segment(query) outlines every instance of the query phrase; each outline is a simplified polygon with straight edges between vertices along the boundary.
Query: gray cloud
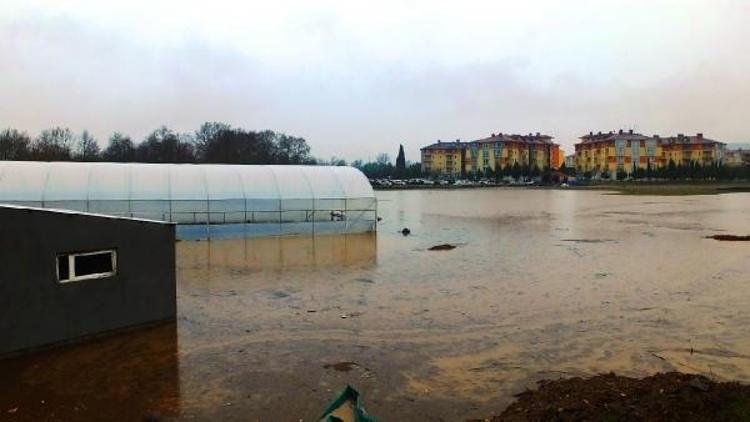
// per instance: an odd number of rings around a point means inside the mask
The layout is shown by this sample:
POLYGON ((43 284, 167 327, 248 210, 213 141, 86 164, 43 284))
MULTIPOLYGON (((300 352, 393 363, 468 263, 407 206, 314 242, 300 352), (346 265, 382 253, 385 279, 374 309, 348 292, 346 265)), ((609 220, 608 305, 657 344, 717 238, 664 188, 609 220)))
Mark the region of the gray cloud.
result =
POLYGON ((297 15, 283 21, 283 28, 265 40, 263 31, 238 33, 235 39, 209 36, 204 29, 176 31, 173 24, 159 38, 147 38, 160 32, 150 29, 147 35, 133 33, 135 27, 62 14, 27 14, 15 20, 0 20, 0 95, 0 126, 12 126, 35 133, 54 124, 90 130, 102 141, 116 129, 139 138, 163 123, 179 131, 192 131, 203 121, 217 120, 252 129, 269 128, 306 137, 319 157, 335 155, 350 159, 372 157, 384 151, 395 155, 398 143, 405 143, 408 159, 418 159, 418 147, 437 139, 473 139, 495 132, 545 132, 554 135, 570 153, 575 138, 583 132, 634 126, 646 133, 702 132, 719 140, 747 140, 750 60, 744 52, 750 31, 737 15, 749 12, 747 4, 728 1, 717 3, 692 3, 688 9, 697 13, 713 4, 720 4, 702 21, 664 23, 664 28, 617 27, 611 34, 574 27, 556 36, 563 24, 555 24, 549 31, 537 24, 511 31, 505 40, 476 40, 476 51, 463 52, 472 46, 476 32, 451 30, 452 38, 442 38, 428 30, 441 22, 433 16, 413 25, 410 17, 389 22, 382 38, 364 36, 356 24, 329 10, 297 15), (514 42, 527 48, 511 48, 514 42))

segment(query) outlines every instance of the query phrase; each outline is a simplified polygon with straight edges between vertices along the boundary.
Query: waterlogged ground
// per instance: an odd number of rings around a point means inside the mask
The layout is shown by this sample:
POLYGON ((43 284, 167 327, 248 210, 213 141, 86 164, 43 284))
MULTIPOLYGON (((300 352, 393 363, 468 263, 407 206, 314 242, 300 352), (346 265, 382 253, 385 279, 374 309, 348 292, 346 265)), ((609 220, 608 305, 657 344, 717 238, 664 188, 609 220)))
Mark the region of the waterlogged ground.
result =
POLYGON ((367 235, 178 243, 178 322, 0 363, 0 420, 72 420, 104 415, 108 419, 133 420, 158 413, 163 419, 208 420, 314 421, 335 392, 348 382, 363 392, 366 409, 384 420, 460 420, 500 413, 516 393, 540 379, 614 371, 624 375, 641 376, 668 370, 702 373, 720 379, 750 380, 750 242, 720 242, 702 237, 714 234, 747 234, 750 230, 750 193, 683 197, 622 196, 593 191, 501 189, 379 192, 381 222, 378 235, 367 235), (457 244, 456 250, 428 251, 428 247, 444 243, 457 244), (407 238, 397 232, 406 226, 412 231, 407 238))

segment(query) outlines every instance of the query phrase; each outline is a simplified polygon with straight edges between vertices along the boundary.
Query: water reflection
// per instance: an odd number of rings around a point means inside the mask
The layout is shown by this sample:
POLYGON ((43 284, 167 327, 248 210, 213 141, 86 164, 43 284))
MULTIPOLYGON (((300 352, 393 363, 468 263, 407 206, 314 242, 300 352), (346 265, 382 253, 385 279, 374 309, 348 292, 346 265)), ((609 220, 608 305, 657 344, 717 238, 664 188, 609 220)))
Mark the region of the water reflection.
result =
POLYGON ((185 241, 177 243, 177 268, 195 268, 228 267, 260 269, 345 266, 371 266, 376 264, 377 238, 376 232, 340 235, 298 236, 232 239, 205 241, 185 241))
POLYGON ((177 324, 173 322, 104 337, 85 343, 48 349, 22 357, 0 360, 0 419, 7 417, 13 420, 58 420, 62 421, 91 420, 142 420, 148 415, 174 416, 180 413, 180 390, 177 340, 177 324))

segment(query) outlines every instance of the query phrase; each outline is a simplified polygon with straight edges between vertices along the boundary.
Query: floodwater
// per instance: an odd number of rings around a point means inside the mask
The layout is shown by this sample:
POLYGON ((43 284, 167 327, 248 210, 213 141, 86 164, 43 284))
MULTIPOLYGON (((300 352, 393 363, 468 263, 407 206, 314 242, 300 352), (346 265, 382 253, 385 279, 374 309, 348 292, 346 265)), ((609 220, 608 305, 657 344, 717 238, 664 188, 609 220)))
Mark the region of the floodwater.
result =
POLYGON ((718 242, 703 237, 717 233, 746 234, 750 231, 750 193, 677 197, 621 196, 592 191, 490 188, 478 190, 378 192, 381 221, 377 234, 178 243, 178 322, 0 362, 0 420, 139 420, 148 415, 167 420, 315 421, 335 392, 348 383, 363 392, 366 409, 383 420, 460 420, 499 413, 516 393, 542 379, 613 371, 636 377, 667 370, 703 373, 718 379, 750 380, 750 242, 718 242), (456 250, 428 251, 429 247, 444 243, 457 244, 456 250), (406 226, 412 231, 407 238, 398 232, 406 226))

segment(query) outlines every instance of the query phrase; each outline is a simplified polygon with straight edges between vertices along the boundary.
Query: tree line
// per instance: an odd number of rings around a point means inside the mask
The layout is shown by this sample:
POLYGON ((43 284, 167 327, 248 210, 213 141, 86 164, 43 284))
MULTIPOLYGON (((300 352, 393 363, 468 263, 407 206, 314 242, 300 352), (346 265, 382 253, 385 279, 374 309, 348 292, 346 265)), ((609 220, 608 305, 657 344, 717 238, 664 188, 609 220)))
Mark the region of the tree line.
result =
MULTIPOLYGON (((635 167, 630 174, 626 173, 623 168, 615 173, 615 180, 624 180, 629 178, 636 180, 653 180, 651 179, 676 181, 687 180, 712 180, 719 181, 746 180, 750 179, 750 163, 746 163, 736 166, 731 166, 715 164, 711 164, 701 165, 700 163, 693 161, 685 163, 677 163, 671 159, 666 166, 658 167, 654 168, 649 165, 645 168, 635 167)), ((582 171, 579 169, 578 173, 585 179, 589 179, 593 177, 592 171, 582 171)), ((608 179, 611 177, 609 173, 605 172, 599 176, 603 179, 608 179)))
POLYGON ((77 135, 68 128, 56 127, 43 130, 34 139, 26 133, 12 128, 0 130, 0 160, 39 161, 97 161, 120 162, 171 163, 277 164, 316 164, 316 160, 310 155, 310 148, 305 139, 268 130, 252 131, 233 127, 228 124, 219 122, 205 122, 194 133, 179 133, 163 126, 151 132, 140 142, 135 142, 130 136, 117 132, 111 135, 105 148, 101 150, 96 139, 86 130, 77 135))
POLYGON ((322 165, 343 166, 351 165, 364 173, 368 178, 373 179, 391 178, 392 179, 404 179, 421 178, 425 176, 422 170, 420 163, 416 162, 406 161, 401 150, 398 158, 397 156, 396 165, 392 163, 389 154, 385 153, 378 154, 374 161, 355 160, 350 163, 343 159, 334 156, 327 160, 317 159, 317 163, 322 165))
POLYGON ((378 155, 374 161, 365 162, 362 160, 355 160, 350 164, 364 173, 368 178, 375 179, 385 178, 400 179, 404 179, 421 178, 425 176, 422 170, 420 163, 416 162, 406 161, 403 154, 403 150, 401 147, 396 161, 396 165, 392 165, 390 157, 387 153, 382 153, 378 155))

